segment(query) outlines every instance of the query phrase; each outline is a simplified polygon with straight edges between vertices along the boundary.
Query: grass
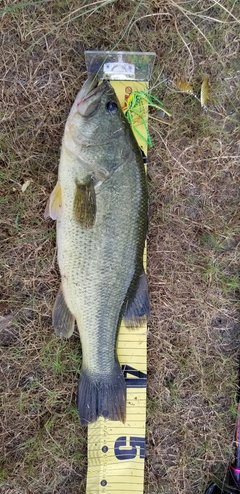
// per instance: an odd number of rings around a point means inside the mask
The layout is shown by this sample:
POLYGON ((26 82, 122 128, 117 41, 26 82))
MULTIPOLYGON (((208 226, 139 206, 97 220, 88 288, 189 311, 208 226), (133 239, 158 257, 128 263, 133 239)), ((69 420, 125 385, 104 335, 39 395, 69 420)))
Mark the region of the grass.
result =
POLYGON ((68 341, 60 341, 54 336, 51 323, 51 311, 59 285, 59 276, 56 263, 55 226, 44 221, 43 212, 50 192, 55 184, 62 136, 65 122, 75 95, 85 79, 84 49, 155 51, 157 56, 151 83, 152 91, 172 114, 169 127, 151 119, 150 126, 153 148, 149 150, 149 178, 150 212, 148 244, 148 274, 152 308, 148 339, 148 377, 147 448, 144 494, 201 494, 213 475, 223 480, 233 449, 234 424, 236 416, 235 396, 237 384, 238 350, 240 339, 239 308, 239 113, 240 79, 238 59, 239 10, 237 2, 204 0, 185 2, 171 0, 76 1, 55 0, 32 2, 5 1, 0 11, 2 42, 0 71, 2 102, 0 139, 1 277, 0 313, 3 318, 12 314, 12 319, 0 319, 2 454, 0 458, 0 488, 3 494, 44 493, 59 494, 84 493, 86 477, 86 432, 80 427, 76 409, 77 380, 81 362, 81 351, 77 333, 68 341), (198 96, 204 74, 209 77, 210 89, 208 111, 202 109, 197 99, 178 90, 174 81, 181 79, 191 84, 198 96), (28 179, 31 183, 23 193, 22 186, 28 179))

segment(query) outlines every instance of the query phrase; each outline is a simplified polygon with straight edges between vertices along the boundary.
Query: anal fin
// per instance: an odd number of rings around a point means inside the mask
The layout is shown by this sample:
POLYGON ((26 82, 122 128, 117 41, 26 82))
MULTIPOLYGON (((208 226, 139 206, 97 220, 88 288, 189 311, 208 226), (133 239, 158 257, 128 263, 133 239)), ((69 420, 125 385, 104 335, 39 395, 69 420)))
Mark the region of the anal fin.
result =
POLYGON ((74 330, 75 318, 69 310, 66 304, 61 286, 57 295, 55 303, 53 308, 52 319, 53 324, 56 335, 66 338, 70 338, 74 330))

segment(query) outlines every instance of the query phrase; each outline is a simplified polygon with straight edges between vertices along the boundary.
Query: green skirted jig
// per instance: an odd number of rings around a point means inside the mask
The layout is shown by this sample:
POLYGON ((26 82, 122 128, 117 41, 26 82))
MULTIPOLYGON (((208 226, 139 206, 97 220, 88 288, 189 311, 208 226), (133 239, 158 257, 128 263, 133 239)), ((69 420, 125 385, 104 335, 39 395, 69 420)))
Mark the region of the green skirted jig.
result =
MULTIPOLYGON (((135 132, 150 146, 152 146, 152 142, 145 117, 146 111, 146 104, 150 107, 157 109, 165 113, 166 115, 171 116, 171 113, 166 110, 160 100, 156 97, 150 94, 146 91, 142 90, 143 91, 132 91, 129 95, 125 100, 125 104, 123 108, 123 111, 128 121, 135 132), (141 124, 142 124, 145 130, 146 136, 140 133, 136 125, 137 120, 141 124)), ((161 122, 165 124, 169 125, 169 123, 148 114, 148 117, 161 122)))

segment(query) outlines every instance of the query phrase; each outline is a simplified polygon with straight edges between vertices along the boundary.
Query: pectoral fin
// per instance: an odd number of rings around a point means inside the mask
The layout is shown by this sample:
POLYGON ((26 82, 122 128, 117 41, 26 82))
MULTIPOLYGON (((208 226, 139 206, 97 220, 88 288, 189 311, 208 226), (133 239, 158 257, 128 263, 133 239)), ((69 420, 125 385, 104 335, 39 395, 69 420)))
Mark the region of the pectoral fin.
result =
POLYGON ((75 221, 84 227, 89 228, 93 226, 95 220, 96 214, 96 199, 94 185, 92 177, 88 176, 85 182, 83 183, 76 182, 73 209, 74 207, 74 215, 75 221))
POLYGON ((49 217, 50 217, 54 220, 57 220, 59 217, 61 212, 62 202, 62 195, 61 186, 59 182, 58 181, 52 192, 49 198, 45 209, 44 217, 45 219, 49 217))
POLYGON ((137 326, 141 324, 149 318, 150 310, 150 304, 149 300, 147 279, 144 269, 138 279, 137 287, 134 296, 128 300, 125 308, 123 316, 126 327, 132 327, 137 326))
POLYGON ((54 328, 56 335, 66 338, 70 338, 73 333, 74 329, 75 319, 69 310, 64 299, 62 288, 60 286, 53 309, 52 318, 54 328))

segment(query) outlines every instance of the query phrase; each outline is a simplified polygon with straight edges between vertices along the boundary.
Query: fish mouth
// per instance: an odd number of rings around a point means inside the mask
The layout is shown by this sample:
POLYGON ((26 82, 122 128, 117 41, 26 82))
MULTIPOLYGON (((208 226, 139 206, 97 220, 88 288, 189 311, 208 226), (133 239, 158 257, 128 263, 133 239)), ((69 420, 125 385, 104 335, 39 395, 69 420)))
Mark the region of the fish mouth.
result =
POLYGON ((76 100, 76 104, 75 108, 79 114, 83 117, 89 117, 94 114, 97 110, 100 104, 103 94, 108 90, 110 86, 108 81, 103 80, 99 86, 98 83, 98 79, 96 75, 92 74, 87 80, 80 91, 76 100))
POLYGON ((77 113, 83 116, 89 116, 97 107, 101 100, 101 98, 105 91, 109 89, 110 85, 108 81, 104 79, 99 85, 99 80, 96 74, 91 73, 88 77, 78 94, 71 109, 67 122, 67 127, 71 123, 74 116, 77 113))
POLYGON ((103 80, 99 86, 99 80, 96 74, 91 74, 86 81, 83 86, 82 89, 79 94, 79 100, 77 104, 77 106, 81 105, 81 104, 89 99, 96 94, 98 94, 102 93, 109 87, 109 83, 107 80, 103 80))

